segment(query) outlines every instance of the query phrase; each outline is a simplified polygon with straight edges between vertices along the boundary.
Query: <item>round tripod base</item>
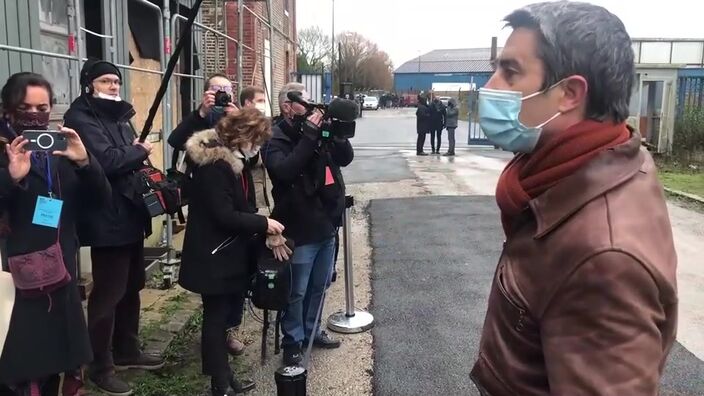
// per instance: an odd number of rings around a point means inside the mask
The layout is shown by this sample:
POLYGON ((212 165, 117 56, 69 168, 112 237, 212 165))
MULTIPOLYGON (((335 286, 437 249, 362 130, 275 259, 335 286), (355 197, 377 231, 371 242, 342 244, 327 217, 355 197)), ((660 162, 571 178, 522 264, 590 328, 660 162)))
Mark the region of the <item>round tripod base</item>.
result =
POLYGON ((373 315, 365 311, 355 311, 354 316, 347 316, 345 311, 340 311, 331 315, 328 319, 327 325, 329 329, 335 332, 348 334, 364 332, 370 329, 374 326, 374 319, 373 315))

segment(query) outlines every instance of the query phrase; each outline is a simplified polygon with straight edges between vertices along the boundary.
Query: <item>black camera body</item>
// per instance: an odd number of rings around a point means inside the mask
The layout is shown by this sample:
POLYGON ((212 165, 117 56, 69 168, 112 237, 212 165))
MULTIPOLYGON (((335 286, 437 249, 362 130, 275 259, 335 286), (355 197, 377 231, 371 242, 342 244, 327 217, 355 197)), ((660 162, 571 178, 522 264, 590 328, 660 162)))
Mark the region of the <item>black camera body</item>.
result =
POLYGON ((338 98, 333 99, 329 105, 313 103, 307 102, 302 96, 300 92, 289 92, 287 95, 288 99, 305 107, 307 111, 303 118, 307 118, 317 109, 323 113, 323 121, 321 127, 321 138, 324 139, 336 138, 341 139, 352 139, 355 135, 356 124, 355 120, 358 114, 358 105, 353 100, 338 98))
POLYGON ((232 97, 226 92, 222 90, 220 90, 215 93, 214 98, 214 106, 225 107, 229 105, 232 101, 232 97))
POLYGON ((334 137, 340 139, 349 139, 354 138, 355 135, 356 125, 355 121, 342 121, 334 119, 329 119, 323 121, 321 128, 322 132, 321 135, 323 139, 328 139, 334 137))

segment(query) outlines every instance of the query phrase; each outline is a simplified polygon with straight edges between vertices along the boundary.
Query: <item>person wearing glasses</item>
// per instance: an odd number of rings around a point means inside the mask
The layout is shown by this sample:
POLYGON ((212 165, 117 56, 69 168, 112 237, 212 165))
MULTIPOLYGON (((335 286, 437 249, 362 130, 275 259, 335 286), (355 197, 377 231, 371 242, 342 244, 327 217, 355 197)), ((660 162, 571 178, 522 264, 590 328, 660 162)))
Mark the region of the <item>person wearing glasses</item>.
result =
POLYGON ((186 141, 196 132, 208 129, 213 128, 223 116, 237 109, 236 105, 232 102, 233 96, 233 89, 231 81, 223 74, 219 73, 214 73, 208 78, 200 106, 184 118, 168 137, 168 142, 175 150, 184 151, 186 141), (223 92, 229 95, 230 100, 226 106, 218 106, 215 102, 217 92, 223 92))
POLYGON ((120 97, 122 74, 114 64, 104 61, 89 60, 82 69, 80 78, 82 93, 71 105, 64 117, 65 126, 77 130, 87 149, 103 168, 112 188, 112 197, 100 209, 86 215, 78 225, 78 234, 82 246, 91 246, 91 261, 94 286, 88 298, 88 327, 94 358, 88 373, 89 378, 101 391, 110 395, 131 395, 132 391, 129 385, 115 375, 115 369, 136 368, 150 370, 161 368, 164 364, 162 359, 141 353, 138 335, 140 310, 140 290, 144 288, 145 278, 143 240, 151 231, 151 220, 140 195, 136 190, 133 175, 142 167, 152 150, 150 142, 138 142, 128 121, 135 115, 134 107, 120 97))

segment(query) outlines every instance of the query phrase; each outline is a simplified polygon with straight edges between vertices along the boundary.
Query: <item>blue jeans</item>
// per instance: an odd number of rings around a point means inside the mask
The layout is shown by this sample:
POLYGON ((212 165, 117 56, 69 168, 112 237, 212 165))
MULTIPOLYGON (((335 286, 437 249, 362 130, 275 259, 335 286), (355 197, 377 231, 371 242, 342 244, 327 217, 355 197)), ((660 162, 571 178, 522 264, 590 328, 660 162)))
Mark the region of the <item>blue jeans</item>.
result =
POLYGON ((318 335, 320 321, 315 322, 319 306, 322 305, 323 294, 329 284, 334 263, 335 245, 335 238, 331 237, 321 242, 296 247, 291 263, 292 273, 292 284, 289 304, 283 313, 281 324, 283 336, 282 345, 285 347, 300 346, 311 334, 318 335))

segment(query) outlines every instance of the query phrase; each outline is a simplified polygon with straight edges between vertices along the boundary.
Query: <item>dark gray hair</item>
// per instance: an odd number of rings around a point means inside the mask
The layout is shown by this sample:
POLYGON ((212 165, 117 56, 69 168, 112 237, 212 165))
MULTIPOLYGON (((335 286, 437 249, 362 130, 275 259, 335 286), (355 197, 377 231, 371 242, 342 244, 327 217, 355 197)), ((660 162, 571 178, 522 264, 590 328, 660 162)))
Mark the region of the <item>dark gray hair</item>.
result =
POLYGON ((533 29, 539 33, 538 56, 544 63, 545 71, 543 90, 571 75, 580 75, 588 81, 586 117, 600 121, 609 120, 621 122, 627 119, 629 114, 629 104, 635 77, 634 56, 630 38, 621 20, 602 7, 580 2, 561 1, 537 3, 529 5, 513 12, 504 19, 509 27, 533 29))

